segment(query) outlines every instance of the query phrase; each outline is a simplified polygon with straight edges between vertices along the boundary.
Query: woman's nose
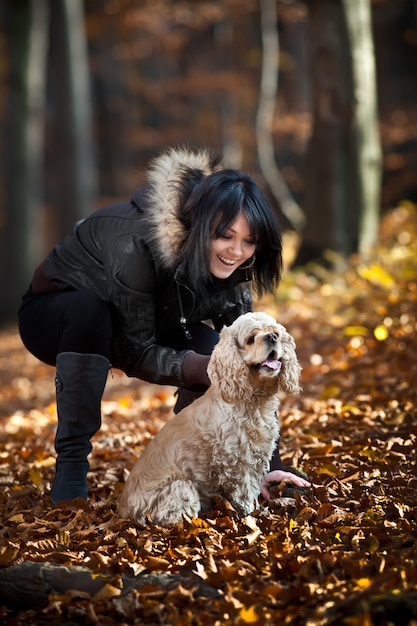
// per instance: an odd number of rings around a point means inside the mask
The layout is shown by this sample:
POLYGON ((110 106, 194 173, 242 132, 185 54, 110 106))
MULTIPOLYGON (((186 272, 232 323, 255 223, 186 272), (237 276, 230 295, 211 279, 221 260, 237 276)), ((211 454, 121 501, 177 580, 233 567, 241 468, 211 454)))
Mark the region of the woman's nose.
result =
POLYGON ((236 240, 231 242, 230 250, 232 251, 234 255, 238 256, 242 255, 243 249, 243 245, 241 241, 236 240))

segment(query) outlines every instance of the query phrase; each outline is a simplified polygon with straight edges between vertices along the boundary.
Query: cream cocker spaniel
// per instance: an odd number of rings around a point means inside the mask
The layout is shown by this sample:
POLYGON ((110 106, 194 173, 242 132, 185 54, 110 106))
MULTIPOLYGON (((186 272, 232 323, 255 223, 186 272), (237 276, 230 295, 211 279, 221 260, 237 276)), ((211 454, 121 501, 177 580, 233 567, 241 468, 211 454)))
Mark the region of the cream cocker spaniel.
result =
POLYGON ((213 351, 208 368, 211 385, 204 395, 185 408, 170 420, 150 442, 133 467, 124 487, 119 504, 119 514, 144 526, 147 521, 163 526, 169 526, 183 521, 183 517, 194 518, 211 508, 211 498, 216 495, 226 498, 240 515, 246 515, 254 509, 260 490, 260 480, 269 470, 269 462, 279 438, 279 427, 277 415, 280 391, 293 394, 300 392, 299 381, 300 369, 295 350, 295 341, 282 325, 263 312, 242 314, 231 326, 222 328, 219 341, 213 351))

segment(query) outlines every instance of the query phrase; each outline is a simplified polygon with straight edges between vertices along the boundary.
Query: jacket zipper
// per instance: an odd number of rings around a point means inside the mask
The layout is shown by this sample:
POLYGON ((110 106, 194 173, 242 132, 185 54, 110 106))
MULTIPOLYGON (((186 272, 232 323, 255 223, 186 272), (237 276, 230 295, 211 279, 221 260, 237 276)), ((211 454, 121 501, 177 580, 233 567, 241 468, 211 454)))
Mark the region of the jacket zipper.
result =
POLYGON ((180 290, 180 286, 178 282, 176 282, 177 292, 180 311, 180 324, 184 333, 185 337, 187 340, 191 340, 192 336, 188 328, 187 327, 187 320, 184 314, 184 312, 182 300, 180 290))

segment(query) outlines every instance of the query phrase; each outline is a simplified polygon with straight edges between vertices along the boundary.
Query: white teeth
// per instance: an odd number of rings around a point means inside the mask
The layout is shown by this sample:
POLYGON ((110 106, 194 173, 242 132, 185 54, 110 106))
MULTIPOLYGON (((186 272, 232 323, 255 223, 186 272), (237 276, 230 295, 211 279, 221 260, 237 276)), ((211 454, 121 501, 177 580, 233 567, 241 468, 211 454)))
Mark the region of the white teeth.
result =
POLYGON ((225 258, 221 256, 218 256, 219 259, 224 263, 231 266, 235 264, 236 262, 237 261, 232 261, 225 258))

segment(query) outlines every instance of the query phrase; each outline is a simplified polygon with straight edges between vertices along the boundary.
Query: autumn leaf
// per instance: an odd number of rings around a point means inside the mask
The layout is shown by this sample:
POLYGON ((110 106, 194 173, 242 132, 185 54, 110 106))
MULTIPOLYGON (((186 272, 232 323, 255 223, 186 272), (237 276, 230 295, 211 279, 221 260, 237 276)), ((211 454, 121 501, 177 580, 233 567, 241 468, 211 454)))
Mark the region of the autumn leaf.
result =
POLYGON ((251 606, 247 608, 246 607, 242 607, 240 611, 239 617, 242 622, 250 624, 251 623, 255 623, 258 621, 259 617, 256 611, 256 607, 255 606, 251 606))
POLYGON ((389 331, 387 327, 382 324, 378 324, 374 329, 373 333, 375 337, 378 341, 383 341, 387 339, 389 335, 389 331))
POLYGON ((29 476, 34 485, 35 485, 39 487, 43 485, 43 479, 40 473, 33 467, 32 466, 29 470, 29 476))
POLYGON ((358 274, 363 278, 376 285, 381 286, 388 290, 392 288, 395 283, 393 276, 385 269, 378 263, 374 262, 369 266, 358 266, 358 274))
POLYGON ((362 326, 346 326, 343 330, 344 334, 348 336, 365 336, 369 334, 369 330, 366 327, 362 326))
POLYGON ((92 598, 93 602, 99 602, 108 600, 114 597, 120 596, 121 590, 117 588, 110 584, 105 584, 101 590, 92 598))
POLYGON ((417 520, 416 414, 417 294, 415 273, 416 231, 416 207, 408 204, 384 216, 381 239, 373 258, 347 260, 346 271, 310 276, 301 271, 287 272, 276 295, 254 305, 277 317, 294 335, 302 371, 303 392, 297 397, 282 395, 279 414, 282 456, 285 466, 304 470, 312 483, 308 493, 295 490, 290 498, 274 497, 270 502, 258 501, 250 515, 240 518, 232 504, 219 497, 199 517, 167 529, 149 524, 145 529, 117 515, 117 502, 130 468, 149 441, 172 416, 174 388, 152 386, 114 371, 102 401, 103 427, 94 438, 88 477, 89 499, 51 507, 50 488, 54 476, 56 412, 53 396, 53 369, 35 361, 23 347, 15 328, 0 332, 0 397, 6 410, 0 420, 0 620, 7 626, 18 623, 131 623, 205 626, 209 624, 287 624, 373 626, 377 623, 396 623, 391 612, 406 608, 410 623, 416 620, 417 520), (30 586, 14 567, 35 565, 38 588, 28 605, 22 606, 23 591, 30 598, 30 586), (13 608, 6 588, 15 573, 23 587, 13 608), (401 234, 408 245, 391 243, 401 234), (43 575, 49 580, 42 596, 43 575))

